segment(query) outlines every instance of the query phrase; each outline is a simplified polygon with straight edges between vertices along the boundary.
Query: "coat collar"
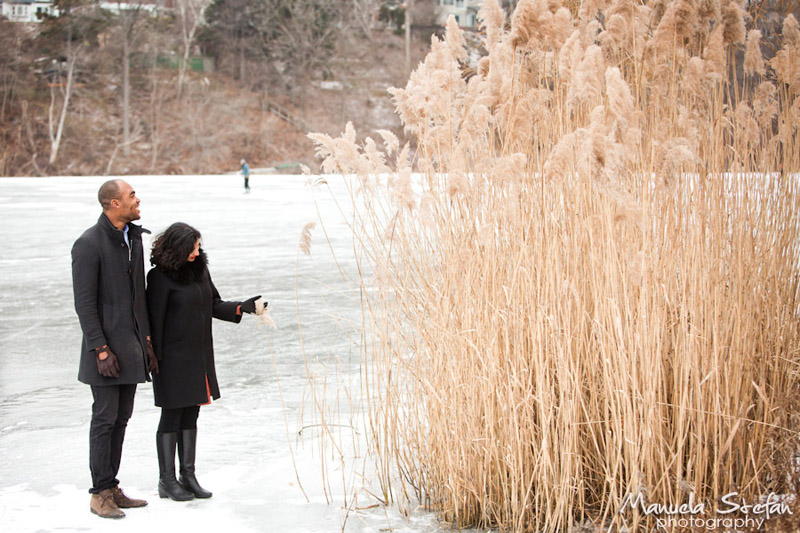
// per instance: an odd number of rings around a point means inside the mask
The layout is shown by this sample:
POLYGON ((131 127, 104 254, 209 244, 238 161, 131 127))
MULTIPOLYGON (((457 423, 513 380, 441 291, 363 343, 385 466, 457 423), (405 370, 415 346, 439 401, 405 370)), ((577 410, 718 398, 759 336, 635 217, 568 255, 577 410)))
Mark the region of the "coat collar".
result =
POLYGON ((162 269, 168 277, 182 284, 186 284, 196 282, 202 279, 206 272, 208 260, 205 252, 201 249, 198 257, 192 262, 186 262, 176 270, 167 271, 162 269))
MULTIPOLYGON (((122 241, 124 241, 124 237, 123 232, 115 227, 104 213, 101 214, 98 220, 98 225, 104 229, 112 238, 122 241)), ((128 223, 129 229, 129 236, 140 237, 142 233, 150 234, 150 231, 143 227, 132 223, 128 223)))

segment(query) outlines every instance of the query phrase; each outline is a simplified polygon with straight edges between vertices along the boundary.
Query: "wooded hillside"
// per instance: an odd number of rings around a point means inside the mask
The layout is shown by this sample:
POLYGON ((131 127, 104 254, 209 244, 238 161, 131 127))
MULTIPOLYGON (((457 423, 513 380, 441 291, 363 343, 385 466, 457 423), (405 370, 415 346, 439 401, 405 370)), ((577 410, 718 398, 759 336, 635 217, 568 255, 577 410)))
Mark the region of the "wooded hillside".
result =
MULTIPOLYGON (((212 173, 234 171, 243 156, 256 168, 299 162, 313 165, 313 149, 305 134, 311 131, 338 132, 351 120, 363 131, 386 129, 402 132, 387 88, 405 84, 407 73, 404 37, 389 21, 381 22, 376 1, 310 0, 306 2, 231 0, 177 0, 155 15, 144 8, 114 13, 82 0, 60 0, 60 16, 32 25, 0 21, 0 175, 10 176, 165 173, 212 173)), ((411 57, 415 65, 428 49, 430 32, 412 38, 411 57)))
MULTIPOLYGON (((313 149, 305 134, 311 131, 338 133, 350 120, 363 135, 385 128, 402 136, 402 128, 387 88, 404 86, 411 70, 429 49, 431 35, 442 30, 435 24, 437 0, 414 0, 402 4, 394 0, 170 0, 156 4, 149 0, 127 3, 128 9, 104 10, 96 0, 56 0, 59 16, 29 25, 0 20, 0 176, 168 173, 215 173, 235 170, 243 156, 256 168, 300 162, 314 166, 313 149)), ((761 33, 765 57, 770 58, 777 51, 776 37, 787 12, 800 13, 796 0, 737 0, 761 33)), ((463 66, 468 76, 484 53, 479 33, 468 32, 469 58, 463 66)), ((602 5, 604 0, 564 2, 573 13, 602 5)), ((664 9, 669 0, 637 0, 656 11, 664 9)), ((509 13, 517 4, 516 0, 499 2, 509 13)), ((738 63, 742 67, 744 50, 741 46, 738 63)))

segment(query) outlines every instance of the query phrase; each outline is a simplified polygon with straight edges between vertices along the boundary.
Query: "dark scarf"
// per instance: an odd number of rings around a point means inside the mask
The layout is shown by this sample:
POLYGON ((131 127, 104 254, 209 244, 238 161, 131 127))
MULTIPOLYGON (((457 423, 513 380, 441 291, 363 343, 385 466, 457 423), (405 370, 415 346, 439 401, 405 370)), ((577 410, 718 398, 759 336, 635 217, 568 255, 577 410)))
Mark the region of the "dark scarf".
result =
POLYGON ((207 257, 202 249, 197 257, 193 262, 187 261, 180 267, 176 270, 164 271, 169 278, 181 284, 187 284, 199 281, 204 277, 207 267, 207 257))

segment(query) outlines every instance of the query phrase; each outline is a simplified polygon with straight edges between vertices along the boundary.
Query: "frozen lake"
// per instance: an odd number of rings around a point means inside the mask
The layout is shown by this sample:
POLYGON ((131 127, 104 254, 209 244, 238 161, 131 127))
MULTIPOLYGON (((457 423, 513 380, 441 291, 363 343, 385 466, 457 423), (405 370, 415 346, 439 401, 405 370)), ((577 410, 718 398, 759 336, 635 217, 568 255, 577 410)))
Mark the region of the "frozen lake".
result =
MULTIPOLYGON (((43 531, 138 531, 195 530, 325 532, 344 531, 439 531, 447 528, 421 509, 405 519, 394 507, 344 510, 342 481, 328 480, 332 502, 328 505, 323 488, 317 432, 304 426, 312 424, 298 321, 298 307, 307 357, 337 362, 341 382, 359 381, 359 292, 343 281, 329 248, 335 250, 343 271, 354 273, 353 244, 337 207, 326 193, 309 189, 306 176, 251 176, 252 193, 243 194, 240 176, 221 176, 147 176, 126 178, 141 200, 141 224, 154 233, 145 242, 146 258, 152 238, 174 221, 187 222, 201 231, 212 277, 223 298, 234 300, 262 294, 267 300, 278 329, 266 331, 255 317, 246 316, 240 325, 214 321, 216 361, 222 399, 200 410, 198 447, 198 478, 214 495, 213 499, 181 503, 158 499, 155 436, 160 410, 154 406, 150 383, 139 385, 133 417, 128 428, 119 479, 130 496, 148 498, 149 507, 129 510, 125 519, 112 524, 89 513, 88 433, 91 408, 90 388, 76 381, 81 334, 73 306, 70 249, 75 239, 96 221, 101 211, 95 195, 104 177, 60 178, 0 178, 0 460, 0 531, 5 533, 43 531), (311 258, 297 253, 303 225, 315 220, 311 258), (310 503, 298 486, 288 441, 292 441, 299 477, 310 503), (330 247, 318 223, 318 210, 329 233, 330 247)), ((351 482, 351 475, 337 471, 333 473, 351 482)), ((343 186, 337 198, 346 200, 343 186)))

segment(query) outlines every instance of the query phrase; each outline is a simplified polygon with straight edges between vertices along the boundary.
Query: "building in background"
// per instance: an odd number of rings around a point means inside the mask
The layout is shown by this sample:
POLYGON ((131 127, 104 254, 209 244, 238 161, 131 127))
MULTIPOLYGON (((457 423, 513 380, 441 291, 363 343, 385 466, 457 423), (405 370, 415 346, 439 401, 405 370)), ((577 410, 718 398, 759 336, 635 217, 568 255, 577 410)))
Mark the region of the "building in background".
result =
POLYGON ((157 16, 165 11, 165 2, 162 0, 133 0, 128 2, 118 1, 99 1, 100 8, 109 11, 117 16, 124 11, 133 11, 140 10, 145 12, 152 16, 157 16))
POLYGON ((436 0, 437 4, 436 9, 436 20, 437 24, 445 24, 448 17, 452 14, 459 26, 467 28, 474 28, 478 25, 477 14, 481 4, 481 0, 436 0))
MULTIPOLYGON (((58 8, 53 4, 53 0, 0 0, 0 15, 13 22, 36 23, 48 16, 59 16, 58 8)), ((169 8, 166 4, 172 4, 169 0, 133 0, 129 2, 115 1, 101 1, 96 4, 102 9, 118 14, 124 11, 141 10, 155 17, 169 8)))
POLYGON ((36 23, 51 15, 58 16, 58 10, 53 4, 53 0, 0 0, 0 15, 13 22, 36 23))

